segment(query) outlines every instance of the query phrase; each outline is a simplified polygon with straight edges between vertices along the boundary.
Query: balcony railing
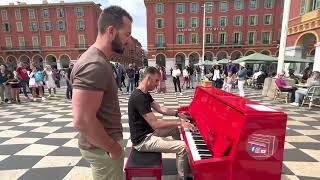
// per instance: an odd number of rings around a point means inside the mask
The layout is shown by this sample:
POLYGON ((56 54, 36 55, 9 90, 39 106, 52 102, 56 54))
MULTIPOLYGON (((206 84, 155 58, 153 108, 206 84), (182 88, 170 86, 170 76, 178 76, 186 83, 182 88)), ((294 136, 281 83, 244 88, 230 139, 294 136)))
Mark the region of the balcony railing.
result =
POLYGON ((236 47, 243 46, 246 44, 242 41, 237 42, 239 43, 207 43, 206 42, 205 47, 236 47))
POLYGON ((15 46, 11 47, 1 47, 1 50, 6 51, 40 51, 41 49, 41 47, 39 46, 15 46))
POLYGON ((87 44, 75 44, 75 48, 82 49, 86 49, 90 46, 87 44))
POLYGON ((155 47, 158 48, 165 48, 166 46, 166 44, 164 43, 155 43, 155 47))

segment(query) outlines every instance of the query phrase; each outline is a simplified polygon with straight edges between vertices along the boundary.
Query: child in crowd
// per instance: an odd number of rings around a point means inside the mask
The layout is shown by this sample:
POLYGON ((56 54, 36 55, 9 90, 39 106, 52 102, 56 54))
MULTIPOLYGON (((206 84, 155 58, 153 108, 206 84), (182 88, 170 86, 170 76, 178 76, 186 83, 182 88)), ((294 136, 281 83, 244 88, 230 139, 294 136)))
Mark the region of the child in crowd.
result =
POLYGON ((231 92, 232 86, 235 81, 235 78, 233 74, 232 76, 232 72, 228 72, 228 75, 225 79, 225 83, 224 81, 225 85, 225 88, 224 86, 225 91, 230 92, 231 92))

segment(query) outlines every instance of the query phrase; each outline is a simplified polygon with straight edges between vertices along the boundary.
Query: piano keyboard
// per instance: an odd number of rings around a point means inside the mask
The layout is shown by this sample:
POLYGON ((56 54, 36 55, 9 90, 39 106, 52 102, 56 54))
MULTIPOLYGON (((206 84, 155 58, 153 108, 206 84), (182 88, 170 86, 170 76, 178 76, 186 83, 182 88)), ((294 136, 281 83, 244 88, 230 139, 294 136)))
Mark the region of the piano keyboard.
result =
POLYGON ((188 129, 184 128, 186 139, 189 145, 190 150, 194 161, 205 159, 208 159, 213 157, 212 153, 210 151, 201 136, 198 132, 193 132, 188 129))

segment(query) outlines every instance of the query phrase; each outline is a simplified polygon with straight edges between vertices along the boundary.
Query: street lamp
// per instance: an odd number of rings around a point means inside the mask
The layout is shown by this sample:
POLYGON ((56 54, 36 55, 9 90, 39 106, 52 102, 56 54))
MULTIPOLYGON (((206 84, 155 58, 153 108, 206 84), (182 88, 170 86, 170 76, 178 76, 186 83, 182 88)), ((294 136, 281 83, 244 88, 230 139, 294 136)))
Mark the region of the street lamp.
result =
POLYGON ((205 33, 206 17, 206 6, 210 7, 212 7, 212 4, 208 4, 206 5, 206 1, 202 7, 203 7, 203 33, 202 44, 203 42, 202 47, 202 56, 201 61, 204 62, 205 46, 205 33))
POLYGON ((289 14, 290 10, 291 0, 285 0, 284 2, 283 17, 282 22, 281 35, 279 47, 279 52, 277 68, 277 74, 281 73, 284 70, 284 66, 285 50, 286 43, 288 28, 289 14))

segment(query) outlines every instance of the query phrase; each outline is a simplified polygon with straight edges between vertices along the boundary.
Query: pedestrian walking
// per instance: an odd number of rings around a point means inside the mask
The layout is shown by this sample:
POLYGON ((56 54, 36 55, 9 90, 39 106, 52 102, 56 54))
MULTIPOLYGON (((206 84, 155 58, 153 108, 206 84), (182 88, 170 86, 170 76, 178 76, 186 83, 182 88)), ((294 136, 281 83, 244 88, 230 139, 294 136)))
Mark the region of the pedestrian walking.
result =
POLYGON ((182 95, 181 90, 180 84, 180 80, 181 72, 177 65, 178 64, 175 64, 172 72, 173 83, 174 85, 175 90, 176 94, 178 89, 180 93, 180 95, 182 95))
POLYGON ((2 103, 6 102, 7 103, 10 99, 11 101, 11 95, 10 90, 11 92, 11 87, 9 83, 9 82, 12 72, 9 71, 3 63, 1 66, 0 64, 0 95, 1 99, 0 103, 2 103))
POLYGON ((55 97, 56 93, 56 76, 50 65, 46 65, 45 68, 44 72, 43 70, 44 80, 49 93, 48 98, 55 97))
POLYGON ((131 93, 132 92, 133 92, 135 84, 135 70, 132 64, 129 64, 127 71, 126 69, 126 74, 128 79, 127 88, 127 94, 129 94, 129 88, 131 93))
POLYGON ((67 87, 66 92, 66 99, 72 99, 72 84, 70 78, 71 74, 74 64, 70 63, 68 68, 66 69, 65 78, 67 87))
POLYGON ((242 62, 238 65, 240 65, 240 70, 238 76, 238 83, 239 95, 242 97, 246 96, 245 95, 244 90, 244 86, 247 76, 247 70, 245 66, 245 62, 242 62))

